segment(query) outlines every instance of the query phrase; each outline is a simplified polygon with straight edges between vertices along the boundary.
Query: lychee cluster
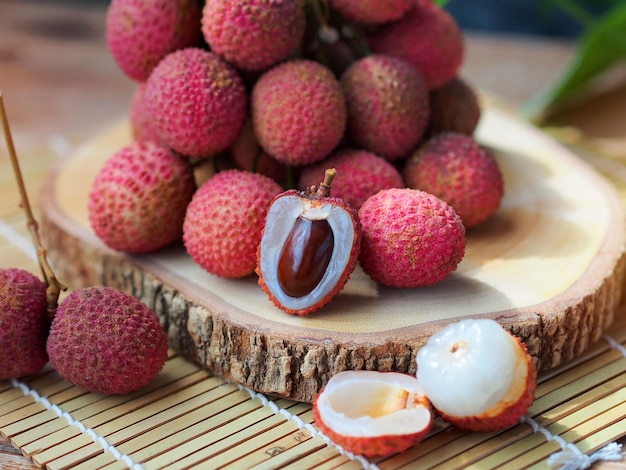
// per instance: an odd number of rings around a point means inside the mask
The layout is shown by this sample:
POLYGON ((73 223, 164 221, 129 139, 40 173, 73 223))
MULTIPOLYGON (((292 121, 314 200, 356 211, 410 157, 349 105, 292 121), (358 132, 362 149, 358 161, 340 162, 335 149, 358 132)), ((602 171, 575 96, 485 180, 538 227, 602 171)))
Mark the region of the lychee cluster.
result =
POLYGON ((212 275, 236 279, 257 273, 261 286, 280 309, 302 315, 318 310, 333 297, 357 263, 379 284, 401 288, 417 288, 441 282, 456 270, 465 253, 466 231, 488 220, 498 210, 505 188, 496 156, 472 137, 481 115, 478 96, 459 74, 465 53, 463 35, 453 16, 430 0, 388 0, 384 2, 347 0, 298 0, 264 1, 205 0, 193 28, 202 41, 175 42, 169 35, 183 23, 179 16, 166 8, 155 8, 148 14, 133 5, 139 0, 115 0, 106 19, 111 54, 138 87, 129 110, 133 136, 194 165, 210 161, 214 172, 196 179, 195 195, 175 198, 171 189, 161 191, 161 198, 178 202, 171 217, 142 222, 142 214, 155 214, 163 170, 147 177, 113 178, 118 195, 140 194, 143 199, 124 206, 124 219, 136 222, 105 237, 99 223, 105 208, 115 208, 120 196, 99 189, 100 174, 90 195, 92 228, 111 248, 136 253, 160 249, 156 243, 114 244, 132 228, 132 238, 150 240, 167 227, 195 262, 212 275), (126 72, 130 68, 148 70, 141 40, 136 44, 119 30, 131 27, 142 38, 158 34, 149 22, 170 24, 153 43, 169 47, 143 76, 126 72), (323 185, 325 170, 334 169, 332 187, 323 185))

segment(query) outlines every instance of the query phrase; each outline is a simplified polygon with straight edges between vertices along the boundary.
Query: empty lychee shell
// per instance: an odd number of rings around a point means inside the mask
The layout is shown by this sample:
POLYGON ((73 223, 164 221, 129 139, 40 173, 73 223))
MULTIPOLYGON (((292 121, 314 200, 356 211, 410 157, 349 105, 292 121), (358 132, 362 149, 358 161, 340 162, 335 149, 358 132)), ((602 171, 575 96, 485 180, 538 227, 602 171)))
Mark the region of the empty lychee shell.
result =
POLYGON ((256 271, 259 276, 259 284, 276 306, 288 313, 302 315, 310 313, 327 304, 344 286, 357 263, 361 240, 360 226, 356 214, 342 199, 332 197, 320 184, 321 190, 316 187, 309 191, 288 190, 275 197, 268 211, 262 236, 257 255, 258 262, 256 271))
POLYGON ((313 408, 316 424, 325 435, 348 451, 369 457, 378 456, 385 456, 408 449, 423 439, 432 428, 432 414, 430 404, 416 378, 410 375, 394 372, 362 371, 343 371, 333 376, 314 399, 313 408))
POLYGON ((488 319, 466 319, 450 324, 432 336, 417 354, 417 377, 433 406, 444 419, 459 428, 472 431, 495 431, 505 429, 518 423, 533 402, 536 385, 536 368, 524 344, 494 320, 488 319))

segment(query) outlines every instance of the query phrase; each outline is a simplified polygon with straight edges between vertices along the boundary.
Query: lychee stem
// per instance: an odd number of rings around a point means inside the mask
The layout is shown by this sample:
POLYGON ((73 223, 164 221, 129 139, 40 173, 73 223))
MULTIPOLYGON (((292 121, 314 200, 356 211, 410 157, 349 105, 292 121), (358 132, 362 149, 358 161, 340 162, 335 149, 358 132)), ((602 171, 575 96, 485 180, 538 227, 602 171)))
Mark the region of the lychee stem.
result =
POLYGON ((310 196, 317 198, 325 197, 329 197, 331 192, 331 185, 338 171, 334 168, 330 168, 325 170, 325 174, 324 179, 318 186, 312 186, 310 189, 310 196))
POLYGON ((0 116, 11 163, 20 194, 21 202, 21 206, 25 211, 27 219, 27 227, 32 238, 37 252, 37 256, 40 268, 47 286, 46 292, 47 296, 47 310, 48 318, 51 320, 57 308, 60 292, 67 290, 67 286, 60 282, 56 277, 47 260, 46 251, 43 246, 39 235, 38 224, 34 217, 29 201, 18 159, 15 149, 7 115, 4 104, 2 90, 0 90, 0 116))

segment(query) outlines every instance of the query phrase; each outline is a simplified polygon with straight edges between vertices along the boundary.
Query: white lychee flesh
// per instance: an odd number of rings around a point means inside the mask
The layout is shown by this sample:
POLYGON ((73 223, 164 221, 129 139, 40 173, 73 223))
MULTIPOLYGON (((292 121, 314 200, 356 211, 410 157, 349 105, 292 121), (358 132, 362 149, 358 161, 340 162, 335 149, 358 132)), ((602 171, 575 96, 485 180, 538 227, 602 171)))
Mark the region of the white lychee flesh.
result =
POLYGON ((484 415, 495 416, 504 408, 517 400, 525 391, 528 370, 528 363, 526 353, 512 336, 494 320, 486 319, 467 319, 450 324, 432 336, 417 353, 417 377, 427 395, 435 408, 449 415, 460 417, 484 415))
POLYGON ((259 261, 265 284, 279 302, 288 309, 295 310, 304 309, 323 300, 334 288, 342 276, 350 260, 355 235, 354 230, 354 222, 349 212, 340 206, 335 204, 296 195, 278 197, 269 209, 266 219, 266 223, 260 249, 261 255, 259 261), (311 220, 327 220, 333 232, 335 243, 328 267, 317 286, 307 295, 300 297, 293 297, 286 294, 280 286, 278 275, 278 265, 281 251, 299 215, 311 220))
POLYGON ((432 417, 430 407, 418 380, 414 377, 406 374, 391 372, 365 371, 346 371, 335 375, 330 379, 317 400, 317 408, 322 421, 335 432, 345 436, 364 437, 420 433, 430 426, 432 417))

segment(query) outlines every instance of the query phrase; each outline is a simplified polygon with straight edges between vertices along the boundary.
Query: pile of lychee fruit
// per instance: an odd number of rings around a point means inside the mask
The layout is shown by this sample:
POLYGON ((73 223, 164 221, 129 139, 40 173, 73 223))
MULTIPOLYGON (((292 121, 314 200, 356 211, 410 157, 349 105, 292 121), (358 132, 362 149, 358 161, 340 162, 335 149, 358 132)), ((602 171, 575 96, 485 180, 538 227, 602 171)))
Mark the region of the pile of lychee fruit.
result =
POLYGON ((358 264, 378 284, 411 289, 440 282, 456 269, 464 256, 467 230, 486 221, 499 207, 503 194, 503 178, 494 155, 472 138, 481 114, 478 96, 458 74, 464 58, 463 34, 453 17, 431 0, 202 0, 112 0, 106 17, 106 37, 111 56, 124 73, 138 84, 128 112, 135 140, 110 157, 95 179, 89 197, 89 219, 94 232, 109 247, 127 253, 150 253, 182 240, 187 254, 208 273, 230 279, 258 275, 259 283, 275 306, 291 314, 306 315, 323 307, 340 291, 358 264))

